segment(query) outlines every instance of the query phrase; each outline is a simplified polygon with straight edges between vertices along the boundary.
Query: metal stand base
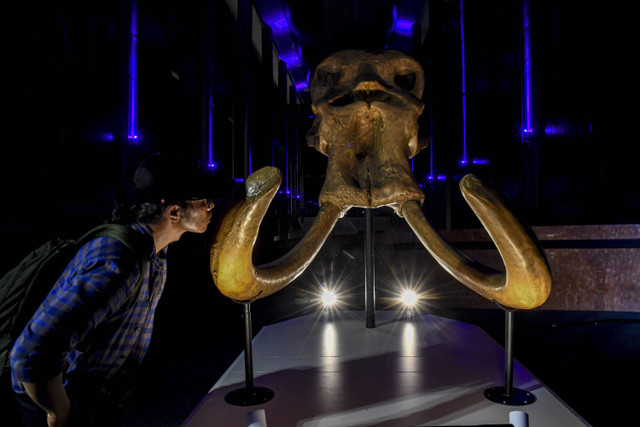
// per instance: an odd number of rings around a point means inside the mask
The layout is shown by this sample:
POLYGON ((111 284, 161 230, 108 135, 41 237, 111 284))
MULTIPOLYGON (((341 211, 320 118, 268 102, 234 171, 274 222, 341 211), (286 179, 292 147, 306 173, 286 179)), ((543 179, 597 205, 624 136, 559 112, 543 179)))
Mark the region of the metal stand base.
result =
POLYGON ((513 388, 510 390, 510 394, 507 394, 507 388, 502 386, 498 387, 493 387, 485 390, 484 395, 490 401, 501 404, 513 406, 523 406, 531 404, 536 401, 536 397, 531 393, 517 388, 513 388))
POLYGON ((532 393, 519 389, 513 387, 513 340, 514 318, 514 310, 500 306, 505 312, 505 386, 493 387, 485 390, 484 395, 490 401, 501 404, 513 406, 521 406, 528 405, 536 401, 536 397, 532 393))
POLYGON ((262 387, 254 387, 250 388, 243 388, 234 390, 225 395, 225 401, 230 404, 237 406, 249 406, 258 405, 269 401, 275 396, 274 392, 270 389, 262 387))
POLYGON ((270 389, 262 387, 254 387, 253 382, 252 344, 252 327, 250 306, 250 302, 243 302, 244 308, 245 334, 245 387, 231 391, 225 397, 225 401, 230 404, 238 406, 249 406, 256 405, 270 401, 274 397, 275 393, 270 389))

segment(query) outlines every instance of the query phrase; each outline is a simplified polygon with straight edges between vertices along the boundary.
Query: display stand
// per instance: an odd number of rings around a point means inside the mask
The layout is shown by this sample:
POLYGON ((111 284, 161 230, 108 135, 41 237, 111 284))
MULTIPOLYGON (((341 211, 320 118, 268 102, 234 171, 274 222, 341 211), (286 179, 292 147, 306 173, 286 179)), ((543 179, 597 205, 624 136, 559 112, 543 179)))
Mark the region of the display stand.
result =
POLYGON ((505 312, 505 386, 493 387, 485 390, 484 395, 487 399, 496 403, 513 406, 522 406, 531 404, 536 401, 536 397, 532 393, 519 389, 513 387, 513 338, 514 316, 514 309, 507 308, 500 306, 505 312))
POLYGON ((365 274, 365 302, 366 324, 366 328, 375 328, 376 324, 375 319, 375 273, 373 227, 372 209, 365 209, 365 245, 364 252, 365 274))
POLYGON ((252 327, 250 307, 250 302, 241 302, 244 306, 245 340, 245 387, 234 390, 226 394, 225 401, 230 404, 238 406, 251 406, 261 404, 270 401, 274 396, 274 392, 267 388, 254 386, 253 379, 252 346, 252 327))

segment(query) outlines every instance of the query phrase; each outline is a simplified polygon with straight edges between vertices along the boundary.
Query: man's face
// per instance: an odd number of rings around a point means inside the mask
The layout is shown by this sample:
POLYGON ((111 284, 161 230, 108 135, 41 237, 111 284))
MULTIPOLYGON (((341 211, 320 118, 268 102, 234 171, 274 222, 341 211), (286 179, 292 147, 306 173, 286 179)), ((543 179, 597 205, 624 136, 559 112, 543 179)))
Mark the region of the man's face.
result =
POLYGON ((213 201, 205 199, 202 200, 188 201, 187 206, 183 209, 182 224, 185 229, 185 232, 204 233, 207 228, 212 216, 211 210, 213 209, 214 205, 213 201))

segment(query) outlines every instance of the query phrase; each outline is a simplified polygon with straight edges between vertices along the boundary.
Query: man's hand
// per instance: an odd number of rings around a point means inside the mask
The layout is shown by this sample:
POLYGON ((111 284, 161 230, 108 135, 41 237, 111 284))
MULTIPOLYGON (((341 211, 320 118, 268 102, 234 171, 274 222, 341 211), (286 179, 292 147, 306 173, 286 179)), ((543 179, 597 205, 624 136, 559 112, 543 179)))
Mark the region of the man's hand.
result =
POLYGON ((66 427, 68 424, 70 409, 66 409, 65 413, 58 414, 52 413, 47 412, 47 423, 48 427, 66 427))
POLYGON ((63 386, 62 377, 61 373, 51 380, 39 383, 23 383, 25 390, 34 402, 46 411, 47 415, 47 422, 49 427, 64 427, 68 425, 71 406, 70 401, 63 386))

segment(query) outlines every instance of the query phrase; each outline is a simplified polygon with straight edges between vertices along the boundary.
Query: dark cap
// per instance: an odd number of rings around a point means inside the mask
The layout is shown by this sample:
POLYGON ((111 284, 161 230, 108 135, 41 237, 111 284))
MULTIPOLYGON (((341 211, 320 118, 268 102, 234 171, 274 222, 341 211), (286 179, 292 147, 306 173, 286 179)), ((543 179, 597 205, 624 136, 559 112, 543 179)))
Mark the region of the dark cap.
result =
POLYGON ((217 174, 203 170, 198 161, 183 154, 169 153, 155 153, 142 161, 136 170, 133 180, 137 201, 182 201, 204 199, 220 200, 228 197, 233 189, 227 181, 217 174))

